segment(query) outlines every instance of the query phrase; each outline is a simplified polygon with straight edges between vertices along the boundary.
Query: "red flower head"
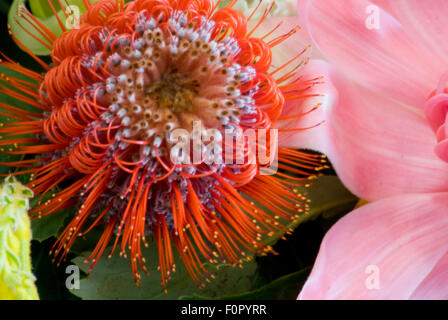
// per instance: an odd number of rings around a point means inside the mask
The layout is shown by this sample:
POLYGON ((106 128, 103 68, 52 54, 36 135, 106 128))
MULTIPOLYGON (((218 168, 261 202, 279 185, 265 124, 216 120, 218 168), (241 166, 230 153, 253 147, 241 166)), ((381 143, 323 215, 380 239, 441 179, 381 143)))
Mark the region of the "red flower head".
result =
MULTIPOLYGON (((163 287, 175 268, 172 251, 176 249, 193 279, 200 284, 212 277, 202 265, 202 260, 240 265, 250 252, 264 254, 273 250, 262 242, 263 236, 281 235, 292 230, 286 226, 308 210, 307 199, 296 191, 295 186, 305 184, 307 177, 322 165, 322 157, 282 148, 278 149, 279 171, 276 175, 262 175, 259 170, 274 171, 257 159, 253 143, 240 133, 274 129, 286 100, 299 100, 318 79, 305 80, 295 76, 297 68, 276 79, 274 75, 286 66, 271 69, 271 48, 288 38, 297 29, 268 41, 272 32, 261 38, 250 37, 255 30, 248 31, 246 16, 232 8, 234 0, 221 10, 210 0, 138 0, 124 4, 122 0, 103 0, 92 4, 84 0, 87 9, 77 30, 66 30, 61 20, 62 35, 57 37, 22 7, 20 14, 34 25, 44 39, 40 41, 51 49, 51 68, 14 39, 47 70, 44 76, 24 68, 9 59, 2 64, 38 81, 40 85, 11 77, 6 80, 18 90, 0 89, 38 109, 43 113, 25 111, 9 105, 2 105, 7 115, 16 121, 4 124, 0 131, 8 139, 0 142, 6 153, 26 155, 26 159, 6 164, 26 169, 15 174, 32 173, 29 185, 36 194, 45 195, 58 186, 51 199, 37 205, 32 211, 33 217, 42 217, 68 207, 78 206, 76 215, 59 237, 52 253, 61 259, 68 253, 76 238, 101 225, 106 227, 88 261, 94 266, 113 237, 113 252, 118 244, 123 255, 130 254, 135 282, 140 282, 139 269, 145 271, 145 260, 140 251, 150 236, 158 245, 163 287), (193 147, 209 157, 191 162, 192 153, 178 146, 193 147), (229 131, 244 143, 222 142, 229 131), (232 161, 218 161, 219 156, 230 152, 232 161), (191 139, 174 135, 175 132, 192 132, 191 139), (284 170, 298 174, 300 178, 285 176, 284 170), (204 142, 204 136, 215 137, 204 142)), ((269 130, 266 144, 254 144, 272 155, 278 146, 269 130)))

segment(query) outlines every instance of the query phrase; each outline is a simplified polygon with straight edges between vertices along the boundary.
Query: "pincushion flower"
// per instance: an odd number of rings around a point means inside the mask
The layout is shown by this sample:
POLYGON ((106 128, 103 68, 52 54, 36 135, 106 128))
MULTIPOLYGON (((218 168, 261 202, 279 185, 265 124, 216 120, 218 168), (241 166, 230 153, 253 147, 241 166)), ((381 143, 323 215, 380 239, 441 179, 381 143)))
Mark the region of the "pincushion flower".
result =
MULTIPOLYGON (((309 147, 321 149, 329 156, 340 178, 356 195, 373 202, 352 212, 337 222, 324 238, 317 260, 311 274, 299 296, 303 299, 448 299, 448 157, 446 124, 448 107, 447 90, 448 48, 444 39, 448 22, 448 3, 442 0, 422 1, 405 0, 373 1, 354 0, 350 1, 299 1, 299 13, 314 42, 328 59, 335 64, 341 73, 331 72, 330 78, 335 90, 331 101, 314 116, 325 117, 327 125, 310 130, 309 134, 322 137, 313 141, 308 139, 309 147), (366 27, 366 19, 377 9, 378 29, 366 27), (373 287, 366 284, 370 276, 377 277, 377 285, 373 287)), ((300 143, 302 137, 296 135, 295 142, 300 143)))
POLYGON ((297 192, 296 186, 308 184, 308 178, 325 165, 322 157, 280 147, 278 153, 280 171, 275 175, 260 172, 272 173, 272 169, 260 161, 246 138, 239 144, 220 144, 226 130, 239 137, 248 130, 265 131, 268 142, 255 145, 272 156, 277 146, 271 129, 287 132, 302 131, 307 128, 279 128, 280 121, 300 118, 317 109, 306 100, 317 96, 313 85, 321 83, 321 77, 313 72, 311 64, 304 69, 306 47, 296 50, 289 59, 274 66, 271 48, 280 45, 296 33, 297 28, 272 36, 279 26, 266 20, 269 10, 265 10, 262 19, 249 30, 247 17, 233 8, 234 0, 219 11, 212 0, 137 0, 124 4, 122 0, 104 0, 93 3, 84 0, 86 11, 81 18, 78 29, 66 30, 63 22, 59 20, 63 33, 58 37, 22 6, 19 15, 31 24, 42 37, 34 37, 51 51, 52 64, 48 65, 34 54, 13 34, 17 43, 46 70, 44 75, 28 70, 7 58, 3 65, 30 78, 28 82, 11 76, 5 80, 18 90, 2 88, 4 92, 34 107, 33 112, 2 104, 2 113, 15 120, 1 127, 3 152, 28 156, 23 160, 3 164, 24 169, 14 174, 31 174, 30 188, 41 198, 46 194, 53 195, 30 210, 33 217, 42 217, 72 206, 79 208, 75 216, 58 238, 53 253, 60 261, 68 253, 76 238, 101 225, 106 226, 88 261, 94 266, 111 242, 110 256, 119 245, 121 254, 130 257, 135 282, 140 283, 140 270, 147 271, 141 249, 151 237, 157 244, 163 287, 176 269, 172 251, 177 251, 193 279, 201 285, 213 277, 202 265, 203 261, 241 265, 250 253, 265 254, 273 250, 262 241, 266 236, 281 235, 292 231, 286 226, 308 212, 309 204, 305 196, 297 192), (172 134, 178 129, 192 133, 191 142, 201 152, 213 157, 228 152, 243 162, 190 161, 191 152, 179 147, 179 142, 189 146, 191 140, 172 134), (296 107, 296 114, 285 118, 281 115, 285 101, 296 107), (252 36, 265 23, 269 29, 260 37, 252 36), (285 170, 302 177, 289 177, 285 170), (195 140, 213 135, 211 140, 195 140))

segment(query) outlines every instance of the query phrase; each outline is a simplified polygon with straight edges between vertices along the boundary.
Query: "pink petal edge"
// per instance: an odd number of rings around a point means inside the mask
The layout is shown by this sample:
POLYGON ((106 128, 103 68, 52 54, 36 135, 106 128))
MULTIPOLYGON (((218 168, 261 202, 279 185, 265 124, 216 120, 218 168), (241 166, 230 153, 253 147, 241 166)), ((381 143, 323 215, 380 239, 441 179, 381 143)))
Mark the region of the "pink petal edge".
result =
POLYGON ((351 78, 365 86, 416 108, 422 108, 426 98, 435 87, 446 66, 445 61, 439 59, 416 38, 412 37, 392 15, 377 6, 378 12, 379 29, 366 28, 369 21, 374 4, 366 0, 328 0, 324 1, 314 0, 298 0, 298 7, 300 20, 310 34, 314 42, 330 61, 351 78))
POLYGON ((338 221, 330 230, 323 240, 315 265, 298 298, 303 299, 404 299, 421 297, 435 299, 441 299, 447 296, 447 286, 442 287, 435 282, 441 280, 447 284, 446 269, 442 267, 447 265, 446 257, 448 246, 448 192, 437 194, 425 194, 403 195, 381 200, 359 208, 338 221))

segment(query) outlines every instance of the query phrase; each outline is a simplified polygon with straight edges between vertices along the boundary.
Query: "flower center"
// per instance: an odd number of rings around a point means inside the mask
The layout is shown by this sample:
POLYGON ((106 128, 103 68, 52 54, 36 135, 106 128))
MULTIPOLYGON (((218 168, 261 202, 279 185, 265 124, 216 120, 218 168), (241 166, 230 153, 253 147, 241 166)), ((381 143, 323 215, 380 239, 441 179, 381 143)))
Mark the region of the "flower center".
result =
POLYGON ((176 72, 171 72, 162 76, 160 80, 148 88, 147 93, 149 99, 157 104, 158 109, 162 109, 165 108, 176 114, 183 112, 193 112, 192 104, 195 97, 197 96, 198 92, 199 83, 195 80, 188 79, 187 76, 176 72))
POLYGON ((427 100, 424 107, 425 114, 431 127, 436 134, 437 144, 434 150, 437 156, 444 161, 448 163, 448 91, 446 87, 448 80, 448 72, 441 77, 438 86, 432 95, 427 100))
MULTIPOLYGON (((170 139, 174 129, 185 129, 192 134, 195 123, 200 123, 202 132, 209 129, 221 131, 225 129, 237 131, 245 127, 251 127, 257 120, 258 115, 253 97, 257 87, 252 84, 247 85, 243 94, 239 88, 254 79, 256 72, 251 66, 242 67, 233 61, 240 49, 235 39, 227 38, 221 42, 212 40, 213 21, 203 21, 200 26, 187 22, 185 14, 176 12, 171 15, 169 28, 162 28, 154 19, 146 20, 133 35, 104 34, 106 50, 101 51, 83 63, 94 69, 101 65, 109 76, 104 82, 96 83, 91 91, 95 94, 98 102, 109 109, 100 116, 109 124, 117 120, 122 123, 117 137, 123 137, 128 141, 140 141, 140 151, 134 154, 151 158, 155 158, 154 149, 168 155, 178 141, 170 139)), ((205 150, 210 142, 202 142, 197 148, 205 150)), ((120 143, 124 149, 127 141, 120 143)))

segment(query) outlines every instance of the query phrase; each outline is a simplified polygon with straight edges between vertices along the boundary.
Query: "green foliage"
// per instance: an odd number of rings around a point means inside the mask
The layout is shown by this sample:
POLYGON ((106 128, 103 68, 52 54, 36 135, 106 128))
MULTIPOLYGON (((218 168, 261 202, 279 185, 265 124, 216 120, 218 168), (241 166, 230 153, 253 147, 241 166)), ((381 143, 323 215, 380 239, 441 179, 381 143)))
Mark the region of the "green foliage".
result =
MULTIPOLYGON (((44 36, 40 33, 24 18, 19 15, 19 8, 25 6, 25 0, 14 0, 10 8, 8 16, 8 23, 10 26, 12 34, 33 53, 37 55, 41 55, 45 56, 50 54, 50 50, 35 38, 37 38, 47 43, 48 43, 44 36), (32 37, 29 33, 33 35, 32 37)), ((58 16, 64 26, 67 18, 59 5, 58 1, 54 1, 57 12, 57 17, 53 12, 48 4, 48 0, 30 0, 29 2, 32 12, 36 19, 42 23, 52 32, 57 36, 61 34, 63 31, 58 21, 58 16)), ((85 8, 81 0, 67 0, 68 4, 77 6, 80 10, 80 13, 84 12, 85 8)))
MULTIPOLYGON (((138 288, 133 281, 129 259, 123 259, 117 252, 109 259, 107 258, 108 250, 95 267, 89 277, 81 280, 80 289, 71 291, 75 295, 84 299, 292 299, 296 297, 306 278, 313 260, 309 259, 305 262, 306 266, 300 264, 300 269, 290 271, 288 266, 297 264, 291 261, 294 255, 279 255, 287 260, 275 264, 275 256, 261 257, 244 264, 244 268, 233 268, 227 265, 216 266, 205 263, 207 269, 217 277, 203 289, 198 289, 183 266, 178 256, 174 255, 177 270, 167 285, 167 295, 160 284, 161 280, 157 265, 158 254, 156 245, 152 242, 149 247, 142 252, 148 261, 147 266, 151 276, 143 275, 141 284, 138 288), (271 274, 278 274, 272 280, 271 274), (270 268, 276 269, 274 273, 270 268)), ((325 220, 341 216, 353 208, 357 201, 356 197, 346 190, 335 176, 324 176, 317 179, 311 188, 304 188, 311 200, 312 209, 310 214, 302 219, 301 223, 316 219, 325 220)), ((83 271, 88 272, 88 266, 83 262, 88 256, 89 252, 84 252, 73 260, 83 271)), ((318 234, 318 239, 312 239, 318 245, 325 231, 318 234)), ((284 246, 289 240, 279 242, 274 248, 284 246)), ((274 244, 280 239, 276 238, 269 238, 270 243, 274 244)), ((91 239, 86 241, 94 244, 95 240, 91 239)), ((316 248, 313 252, 313 258, 315 255, 316 248)), ((298 227, 297 223, 291 227, 298 227)))
MULTIPOLYGON (((58 212, 49 216, 34 220, 32 222, 33 239, 40 240, 44 240, 52 236, 56 235, 62 226, 67 215, 66 211, 62 212, 58 212)), ((0 102, 9 105, 34 112, 40 112, 37 109, 4 93, 0 93, 0 102)), ((26 76, 0 65, 0 74, 10 77, 14 77, 20 79, 33 82, 34 80, 26 76)), ((4 152, 0 152, 0 162, 5 162, 18 161, 24 157, 20 155, 12 155, 4 152)), ((16 168, 4 165, 0 165, 0 174, 18 171, 24 170, 20 168, 16 168)), ((0 114, 0 123, 6 123, 15 121, 5 116, 0 114)), ((0 86, 14 90, 14 87, 10 85, 4 80, 0 80, 0 86)), ((28 179, 27 177, 19 177, 22 183, 26 183, 28 179)), ((37 197, 31 201, 31 205, 33 206, 37 204, 37 197)), ((4 137, 1 139, 9 139, 9 137, 4 137)), ((48 199, 48 195, 43 198, 48 199)), ((7 149, 8 145, 3 148, 7 149)))
MULTIPOLYGON (((279 278, 266 285, 254 290, 238 294, 226 295, 220 296, 218 300, 292 300, 297 297, 299 285, 304 283, 310 271, 309 267, 304 269, 279 278)), ((192 296, 181 296, 180 300, 203 300, 210 299, 210 297, 194 295, 192 296)))
POLYGON ((44 241, 52 236, 56 236, 61 229, 64 225, 64 222, 69 215, 70 211, 68 209, 63 211, 59 211, 48 216, 32 220, 31 225, 32 226, 33 240, 44 241))
MULTIPOLYGON (((151 276, 143 276, 140 287, 135 286, 132 276, 129 259, 121 258, 117 252, 109 259, 105 257, 99 261, 89 276, 81 281, 79 290, 72 289, 72 293, 84 299, 176 299, 180 296, 187 294, 202 294, 208 297, 217 297, 222 294, 230 294, 234 292, 244 292, 253 289, 254 276, 257 268, 256 263, 252 262, 245 263, 243 268, 233 268, 228 265, 215 265, 205 264, 207 270, 217 277, 201 291, 195 284, 177 256, 175 258, 177 269, 167 286, 167 295, 162 287, 160 273, 157 269, 157 246, 152 242, 148 248, 143 250, 143 254, 148 260, 147 266, 151 276)), ((89 254, 84 253, 73 260, 83 271, 88 272, 88 265, 82 262, 89 254)))
MULTIPOLYGON (((310 201, 310 212, 301 216, 299 219, 289 225, 290 229, 295 229, 299 225, 305 222, 316 218, 322 214, 326 219, 339 214, 348 212, 355 205, 358 200, 356 196, 355 196, 347 190, 336 176, 322 176, 317 179, 313 180, 310 187, 301 187, 297 188, 301 194, 304 194, 310 201)), ((272 245, 278 241, 280 237, 275 236, 266 239, 265 243, 272 245)))
MULTIPOLYGON (((23 109, 35 112, 35 108, 12 97, 4 93, 0 93, 0 103, 9 105, 23 109)), ((15 77, 23 80, 32 81, 27 77, 5 67, 0 65, 0 74, 6 76, 15 77)), ((4 152, 0 152, 0 162, 4 162, 17 161, 23 157, 19 155, 14 155, 8 154, 4 152)), ((0 165, 0 174, 8 173, 14 170, 10 166, 0 165)), ((15 121, 4 115, 0 115, 0 123, 7 123, 15 121)), ((0 80, 0 87, 3 87, 14 90, 15 89, 4 80, 0 80)), ((1 139, 9 139, 9 137, 4 137, 1 139)), ((3 148, 7 149, 8 145, 3 148)), ((17 139, 17 136, 13 137, 17 139)))
POLYGON ((30 243, 31 239, 31 232, 30 223, 28 215, 29 205, 29 199, 33 196, 33 192, 24 186, 11 176, 8 176, 0 185, 0 299, 10 300, 35 300, 39 298, 37 294, 37 289, 34 283, 35 278, 31 271, 30 243))
MULTIPOLYGON (((37 18, 44 19, 48 18, 54 15, 54 14, 49 4, 49 0, 28 0, 29 8, 30 6, 31 11, 37 18)), ((58 0, 51 0, 51 2, 56 10, 58 11, 62 10, 58 0)))

